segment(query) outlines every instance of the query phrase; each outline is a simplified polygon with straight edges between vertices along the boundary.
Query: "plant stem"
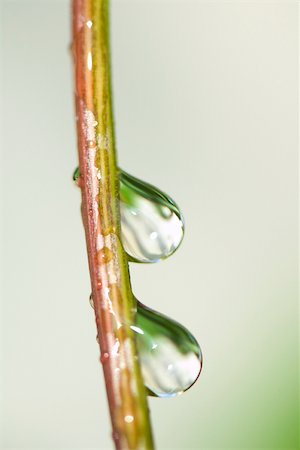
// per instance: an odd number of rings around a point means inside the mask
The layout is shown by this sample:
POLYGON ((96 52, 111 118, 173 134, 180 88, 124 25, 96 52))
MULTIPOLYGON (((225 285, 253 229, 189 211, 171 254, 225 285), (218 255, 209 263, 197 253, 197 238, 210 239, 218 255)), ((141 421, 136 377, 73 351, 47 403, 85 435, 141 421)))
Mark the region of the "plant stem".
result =
POLYGON ((75 63, 76 103, 78 144, 80 175, 79 183, 82 194, 82 214, 85 230, 93 300, 103 368, 112 424, 115 447, 123 450, 152 449, 153 445, 145 390, 140 370, 134 334, 129 325, 135 323, 136 304, 131 291, 127 259, 120 240, 119 189, 113 129, 108 34, 108 0, 73 0, 73 47, 75 63))

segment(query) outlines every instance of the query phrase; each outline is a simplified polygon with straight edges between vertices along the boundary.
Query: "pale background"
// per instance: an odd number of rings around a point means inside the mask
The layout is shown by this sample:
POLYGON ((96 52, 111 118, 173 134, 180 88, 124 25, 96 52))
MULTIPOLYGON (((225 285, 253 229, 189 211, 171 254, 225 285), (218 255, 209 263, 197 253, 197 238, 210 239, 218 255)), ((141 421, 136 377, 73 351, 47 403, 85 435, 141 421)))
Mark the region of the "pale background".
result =
MULTIPOLYGON (((141 301, 179 320, 191 329, 200 342, 204 356, 203 372, 197 384, 180 398, 168 400, 150 399, 151 415, 158 449, 297 449, 298 354, 297 341, 298 319, 297 292, 297 103, 298 1, 172 1, 112 0, 112 51, 116 130, 120 165, 131 173, 155 184, 167 192, 181 205, 186 221, 186 235, 180 250, 169 260, 157 265, 131 266, 133 290, 141 301)), ((69 1, 4 1, 3 41, 4 133, 2 180, 4 195, 2 328, 3 332, 2 449, 112 449, 106 400, 96 341, 93 314, 88 302, 90 288, 83 230, 79 213, 80 195, 70 181, 77 157, 72 90, 72 72, 68 46, 70 42, 69 1)))

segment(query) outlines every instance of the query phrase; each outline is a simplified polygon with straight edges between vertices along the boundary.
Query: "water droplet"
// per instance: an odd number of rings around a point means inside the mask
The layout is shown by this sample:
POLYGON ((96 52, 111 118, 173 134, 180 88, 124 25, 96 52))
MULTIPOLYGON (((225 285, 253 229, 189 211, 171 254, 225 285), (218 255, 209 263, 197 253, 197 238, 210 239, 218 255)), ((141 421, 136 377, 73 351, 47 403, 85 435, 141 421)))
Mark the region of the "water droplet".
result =
POLYGON ((184 232, 184 227, 182 215, 176 203, 168 196, 157 188, 130 175, 120 170, 120 204, 122 235, 122 240, 124 248, 131 260, 137 262, 152 263, 168 257, 177 249, 182 240, 184 232))
POLYGON ((75 184, 75 185, 79 187, 79 183, 80 175, 79 167, 78 167, 74 170, 73 175, 72 177, 75 184))
POLYGON ((91 293, 89 297, 89 302, 91 307, 94 309, 94 305, 92 293, 91 293))
MULTIPOLYGON (((131 261, 146 263, 153 263, 170 256, 179 246, 182 240, 184 232, 184 224, 182 215, 176 203, 168 196, 157 188, 130 175, 120 170, 119 174, 120 180, 120 206, 121 220, 122 242, 125 250, 131 261)), ((74 171, 73 179, 78 186, 79 174, 79 168, 74 171)), ((101 174, 98 169, 97 176, 101 180, 101 174)))
MULTIPOLYGON (((198 343, 192 334, 182 325, 170 318, 160 313, 149 308, 137 301, 137 305, 136 324, 130 327, 136 334, 137 343, 144 383, 149 395, 160 397, 173 397, 180 394, 190 388, 196 381, 201 371, 202 365, 202 357, 201 350, 198 343)), ((109 353, 103 352, 100 359, 103 364, 109 359, 109 353)), ((94 308, 92 293, 89 298, 90 305, 94 308)), ((99 344, 99 338, 97 334, 96 340, 99 344)), ((118 351, 119 342, 115 350, 118 351)))
POLYGON ((149 308, 138 302, 136 321, 136 325, 131 327, 136 333, 136 338, 144 383, 150 394, 159 397, 173 397, 180 394, 191 387, 197 379, 201 371, 202 365, 202 355, 199 345, 194 337, 187 329, 177 322, 149 308))
POLYGON ((87 143, 89 148, 95 148, 96 146, 96 142, 93 140, 88 140, 87 143))
POLYGON ((100 360, 102 364, 103 364, 108 361, 109 357, 109 353, 105 352, 101 354, 100 360))
POLYGON ((113 253, 109 248, 105 247, 102 248, 102 249, 98 251, 97 256, 97 260, 99 265, 103 264, 101 263, 106 263, 110 262, 113 258, 113 253))

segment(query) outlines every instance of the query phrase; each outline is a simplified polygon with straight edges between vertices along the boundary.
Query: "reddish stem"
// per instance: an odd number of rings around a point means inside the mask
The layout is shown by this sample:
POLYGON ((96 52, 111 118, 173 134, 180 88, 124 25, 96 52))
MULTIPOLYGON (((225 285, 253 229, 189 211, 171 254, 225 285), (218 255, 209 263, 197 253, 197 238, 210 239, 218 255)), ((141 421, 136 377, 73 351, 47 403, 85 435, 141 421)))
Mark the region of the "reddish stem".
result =
POLYGON ((153 445, 145 390, 140 371, 134 334, 129 326, 135 323, 136 304, 131 291, 127 259, 121 243, 120 234, 119 198, 113 128, 110 81, 108 33, 108 0, 73 0, 73 44, 75 65, 76 102, 78 145, 80 176, 80 184, 82 195, 82 214, 85 231, 93 299, 102 362, 113 430, 113 437, 117 449, 152 449, 153 445))

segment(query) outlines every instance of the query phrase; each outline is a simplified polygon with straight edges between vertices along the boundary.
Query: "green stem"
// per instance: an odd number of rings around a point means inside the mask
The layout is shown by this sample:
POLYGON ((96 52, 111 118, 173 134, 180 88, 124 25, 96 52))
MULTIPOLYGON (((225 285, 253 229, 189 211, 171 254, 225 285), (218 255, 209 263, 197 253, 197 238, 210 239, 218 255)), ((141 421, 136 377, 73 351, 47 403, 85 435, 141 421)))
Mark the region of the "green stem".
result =
POLYGON ((116 449, 133 450, 153 449, 153 444, 145 390, 140 370, 134 333, 129 326, 135 323, 136 304, 131 291, 127 260, 120 239, 119 190, 112 114, 111 83, 109 58, 108 27, 108 0, 73 0, 73 44, 75 63, 76 102, 80 184, 82 194, 82 213, 85 231, 95 314, 103 368, 116 449))

